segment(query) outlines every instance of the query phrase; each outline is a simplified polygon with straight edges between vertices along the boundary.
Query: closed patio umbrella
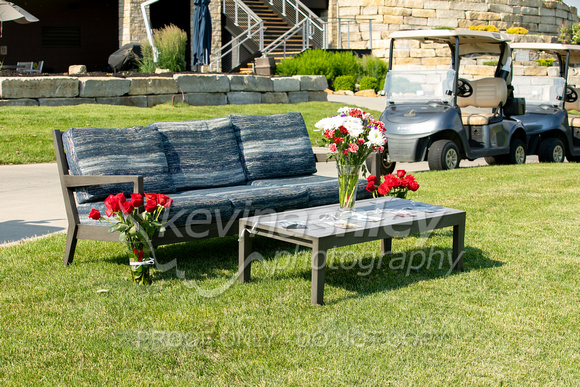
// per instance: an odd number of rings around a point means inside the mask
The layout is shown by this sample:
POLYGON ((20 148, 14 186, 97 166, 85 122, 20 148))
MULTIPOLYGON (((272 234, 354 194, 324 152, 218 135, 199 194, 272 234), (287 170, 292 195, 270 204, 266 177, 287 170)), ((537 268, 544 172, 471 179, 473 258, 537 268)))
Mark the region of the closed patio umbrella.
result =
POLYGON ((211 0, 194 0, 195 10, 193 20, 194 26, 192 40, 192 48, 193 64, 194 66, 202 64, 209 64, 209 60, 211 48, 212 29, 211 24, 211 18, 208 6, 211 0))

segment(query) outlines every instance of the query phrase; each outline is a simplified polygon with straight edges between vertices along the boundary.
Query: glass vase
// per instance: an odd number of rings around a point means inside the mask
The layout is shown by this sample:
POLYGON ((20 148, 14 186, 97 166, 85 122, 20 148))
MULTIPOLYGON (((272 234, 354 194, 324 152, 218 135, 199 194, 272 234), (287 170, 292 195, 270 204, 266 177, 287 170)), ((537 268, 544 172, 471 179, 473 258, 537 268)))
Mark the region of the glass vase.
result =
POLYGON ((347 212, 354 211, 354 206, 355 206, 358 182, 362 165, 348 165, 337 163, 339 191, 339 212, 347 212))
POLYGON ((129 263, 133 280, 136 284, 143 285, 150 285, 152 282, 150 271, 150 267, 154 264, 154 260, 148 256, 149 251, 132 248, 132 252, 130 255, 129 263))

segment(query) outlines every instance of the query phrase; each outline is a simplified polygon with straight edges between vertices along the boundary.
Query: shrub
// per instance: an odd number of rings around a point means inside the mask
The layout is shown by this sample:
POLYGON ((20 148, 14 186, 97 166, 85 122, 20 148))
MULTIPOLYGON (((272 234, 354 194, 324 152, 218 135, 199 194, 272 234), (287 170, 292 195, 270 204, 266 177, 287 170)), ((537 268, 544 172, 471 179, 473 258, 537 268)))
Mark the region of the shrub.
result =
POLYGON ((376 78, 367 76, 365 77, 364 77, 360 80, 359 89, 362 90, 372 89, 376 92, 380 91, 379 90, 379 84, 376 78))
POLYGON ((334 90, 347 90, 354 91, 355 85, 355 80, 354 76, 350 75, 342 75, 340 76, 339 76, 334 79, 333 86, 334 90))
POLYGON ((540 66, 544 66, 548 67, 552 66, 554 61, 555 61, 555 58, 544 58, 540 59, 536 59, 537 64, 540 66))
POLYGON ((481 25, 475 26, 473 25, 469 27, 470 30, 483 31, 497 32, 500 30, 494 25, 481 25))
POLYGON ((522 27, 511 27, 506 30, 506 32, 509 34, 519 34, 524 35, 528 34, 528 30, 522 27))
POLYGON ((295 57, 283 60, 276 66, 276 74, 288 76, 295 75, 324 75, 330 83, 338 76, 353 74, 359 74, 361 67, 358 58, 349 52, 331 52, 319 49, 305 50, 303 53, 295 57))
POLYGON ((445 26, 438 26, 440 27, 436 27, 435 30, 455 30, 455 27, 445 26))
POLYGON ((387 63, 383 60, 373 55, 367 55, 362 58, 361 62, 362 70, 362 77, 372 77, 378 79, 385 78, 388 68, 387 63))
POLYGON ((183 71, 185 68, 185 55, 187 40, 187 36, 185 32, 174 25, 170 25, 163 28, 153 31, 153 42, 159 53, 156 64, 153 59, 153 50, 148 41, 142 42, 142 53, 143 57, 140 62, 139 71, 144 72, 154 72, 156 68, 161 68, 168 69, 173 72, 183 71))
POLYGON ((560 34, 558 40, 558 42, 563 43, 570 43, 572 38, 572 34, 573 32, 572 27, 571 27, 567 25, 563 25, 560 30, 560 34))
POLYGON ((498 62, 499 61, 490 60, 492 61, 485 61, 484 60, 483 65, 496 66, 497 66, 498 62))

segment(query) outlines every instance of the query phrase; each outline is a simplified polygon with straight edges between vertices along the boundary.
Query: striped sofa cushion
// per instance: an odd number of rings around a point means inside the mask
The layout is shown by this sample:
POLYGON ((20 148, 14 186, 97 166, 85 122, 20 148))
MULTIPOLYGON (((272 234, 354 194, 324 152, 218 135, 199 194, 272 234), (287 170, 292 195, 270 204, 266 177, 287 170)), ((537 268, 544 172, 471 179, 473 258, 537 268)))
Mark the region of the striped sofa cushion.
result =
POLYGON ((304 121, 300 113, 286 113, 274 115, 261 116, 241 115, 229 115, 233 125, 240 149, 247 180, 263 179, 311 174, 316 173, 316 164, 311 144, 304 121))
MULTIPOLYGON (((76 175, 143 175, 145 192, 174 193, 175 189, 168 171, 168 166, 160 134, 157 130, 151 128, 131 127, 129 128, 103 129, 95 128, 72 128, 63 134, 63 142, 71 174, 76 175)), ((79 203, 91 202, 105 199, 108 195, 123 192, 127 194, 133 193, 133 185, 131 183, 93 186, 77 190, 77 199, 79 203)))
POLYGON ((184 190, 245 184, 245 176, 240 159, 239 149, 230 119, 225 118, 175 122, 158 122, 147 126, 157 129, 161 135, 171 177, 178 192, 184 190))

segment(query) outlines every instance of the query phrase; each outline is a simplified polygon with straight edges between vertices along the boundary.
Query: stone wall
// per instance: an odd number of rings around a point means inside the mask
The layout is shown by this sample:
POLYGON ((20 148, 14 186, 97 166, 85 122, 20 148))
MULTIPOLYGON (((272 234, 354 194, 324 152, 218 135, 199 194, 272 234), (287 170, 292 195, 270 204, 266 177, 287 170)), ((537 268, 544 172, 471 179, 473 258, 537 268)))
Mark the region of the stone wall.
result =
MULTIPOLYGON (((139 43, 147 39, 145 24, 140 6, 145 0, 119 0, 119 27, 120 47, 125 44, 133 42, 139 43)), ((212 45, 211 52, 216 52, 222 46, 221 33, 221 12, 222 2, 213 0, 209 5, 209 8, 212 21, 212 45)), ((192 20, 195 10, 194 0, 190 0, 190 20, 192 20)), ((189 37, 193 36, 193 24, 191 23, 189 27, 189 37)), ((191 44, 190 40, 187 44, 191 44)), ((192 58, 189 58, 190 62, 192 58)))
POLYGON ((86 104, 104 104, 149 107, 168 102, 189 104, 196 106, 236 104, 292 103, 327 100, 327 82, 324 76, 271 77, 246 75, 204 75, 176 74, 172 77, 144 77, 132 78, 98 77, 8 77, 0 78, 0 106, 56 106, 86 104))
MULTIPOLYGON (((330 0, 329 9, 338 9, 338 17, 360 19, 358 23, 350 24, 350 49, 369 49, 369 21, 364 19, 372 19, 373 53, 379 57, 388 57, 388 36, 393 31, 408 29, 424 29, 440 27, 467 28, 472 25, 484 25, 493 24, 501 30, 514 26, 520 26, 528 29, 530 34, 541 34, 557 36, 562 25, 570 25, 579 21, 576 8, 559 1, 525 0, 463 0, 457 1, 438 0, 330 0)), ((342 40, 347 41, 346 32, 342 32, 342 40)))

